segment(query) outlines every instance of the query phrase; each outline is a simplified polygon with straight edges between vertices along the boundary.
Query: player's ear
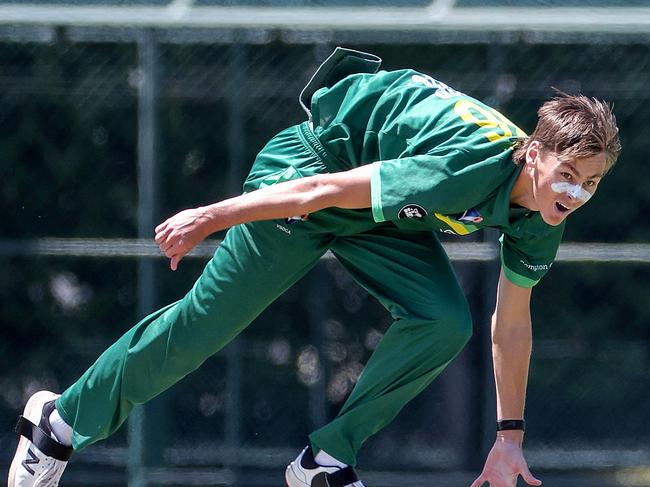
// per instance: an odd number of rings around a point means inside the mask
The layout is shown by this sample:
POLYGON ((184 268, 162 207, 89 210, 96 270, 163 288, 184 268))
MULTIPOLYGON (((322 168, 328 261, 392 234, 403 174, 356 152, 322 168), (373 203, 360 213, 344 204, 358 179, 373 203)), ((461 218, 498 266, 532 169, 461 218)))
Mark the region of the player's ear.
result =
POLYGON ((541 150, 541 145, 539 141, 533 140, 528 145, 526 152, 526 165, 531 167, 535 167, 539 158, 541 150))

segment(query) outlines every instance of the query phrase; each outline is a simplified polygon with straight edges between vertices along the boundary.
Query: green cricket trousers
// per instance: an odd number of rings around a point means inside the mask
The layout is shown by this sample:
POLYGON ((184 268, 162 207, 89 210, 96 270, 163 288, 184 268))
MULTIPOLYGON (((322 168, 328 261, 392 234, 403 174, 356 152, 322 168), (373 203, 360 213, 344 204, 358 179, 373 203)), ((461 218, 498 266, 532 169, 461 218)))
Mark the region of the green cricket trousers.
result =
MULTIPOLYGON (((388 424, 404 406, 433 380, 462 348, 471 335, 471 319, 469 309, 444 250, 432 232, 404 232, 389 222, 374 223, 370 210, 348 210, 331 208, 311 214, 307 220, 289 224, 282 220, 255 222, 231 228, 193 287, 184 298, 147 316, 104 352, 98 359, 58 400, 56 406, 64 420, 73 427, 73 447, 78 450, 110 435, 118 429, 135 405, 147 402, 199 367, 206 359, 224 347, 254 320, 266 307, 314 266, 329 248, 362 286, 388 309, 394 320, 368 362, 355 387, 336 418, 309 436, 315 450, 323 449, 346 464, 355 465, 357 452, 365 440, 388 424)), ((246 192, 287 179, 346 169, 345 164, 328 156, 306 123, 288 129, 275 136, 259 154, 245 184, 246 192)))

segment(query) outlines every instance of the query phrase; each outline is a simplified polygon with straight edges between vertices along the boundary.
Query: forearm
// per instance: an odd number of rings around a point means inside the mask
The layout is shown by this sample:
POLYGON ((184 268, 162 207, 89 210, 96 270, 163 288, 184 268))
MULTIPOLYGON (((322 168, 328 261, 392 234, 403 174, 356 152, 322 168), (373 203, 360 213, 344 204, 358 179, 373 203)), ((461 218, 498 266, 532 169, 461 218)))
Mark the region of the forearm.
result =
POLYGON ((313 212, 324 208, 326 203, 321 193, 323 189, 314 177, 285 182, 202 207, 210 233, 225 228, 235 225, 252 221, 267 220, 305 214, 313 212), (215 228, 209 228, 212 224, 215 228))
POLYGON ((235 225, 254 221, 275 219, 308 214, 328 207, 353 208, 369 208, 371 200, 370 181, 372 166, 368 165, 346 171, 330 174, 324 174, 276 184, 259 190, 206 206, 184 210, 169 218, 155 228, 155 240, 161 250, 170 259, 170 266, 174 271, 181 259, 193 248, 210 234, 235 225))
MULTIPOLYGON (((497 419, 524 419, 524 413, 527 383, 532 346, 532 328, 530 310, 531 289, 520 287, 508 281, 502 271, 500 278, 497 296, 497 305, 492 320, 492 328, 491 332, 493 364, 496 388, 497 410, 497 419)), ((499 432, 498 438, 523 440, 523 432, 516 430, 499 432)))
MULTIPOLYGON (((527 382, 532 344, 532 340, 530 323, 523 323, 516 325, 505 326, 498 322, 499 318, 495 315, 492 328, 492 349, 497 401, 497 419, 524 419, 524 413, 527 382)), ((522 432, 516 431, 500 432, 500 436, 521 440, 523 436, 522 432)))
MULTIPOLYGON (((528 372, 532 345, 532 334, 530 308, 531 289, 518 286, 509 281, 502 270, 499 281, 496 310, 492 320, 492 348, 497 400, 497 419, 523 419, 528 372)), ((524 432, 520 430, 497 431, 497 438, 488 456, 482 473, 474 482, 471 487, 481 487, 487 482, 495 487, 512 486, 516 484, 518 475, 522 476, 528 485, 541 485, 541 482, 532 475, 524 459, 522 447, 524 432)))
POLYGON ((351 208, 368 208, 370 204, 370 166, 364 166, 349 171, 332 174, 324 174, 285 182, 270 186, 207 206, 201 208, 203 216, 203 224, 207 234, 235 225, 253 221, 268 220, 308 214, 330 207, 351 208))

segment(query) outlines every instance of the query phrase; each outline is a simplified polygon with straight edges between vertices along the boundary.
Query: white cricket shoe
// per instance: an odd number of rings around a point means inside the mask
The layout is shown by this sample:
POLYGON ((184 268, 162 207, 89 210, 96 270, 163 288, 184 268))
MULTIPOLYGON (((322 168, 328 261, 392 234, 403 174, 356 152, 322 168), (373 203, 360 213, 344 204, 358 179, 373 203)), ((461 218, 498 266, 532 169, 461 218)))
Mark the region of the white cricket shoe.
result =
POLYGON ((49 421, 49 417, 54 408, 54 401, 60 396, 48 391, 40 391, 31 396, 26 405, 23 414, 19 418, 16 430, 20 437, 16 453, 10 467, 8 479, 8 487, 57 487, 73 449, 58 442, 53 437, 49 421))
POLYGON ((359 480, 357 475, 352 467, 321 466, 315 462, 313 453, 311 447, 307 446, 295 460, 288 465, 285 474, 285 479, 288 487, 364 487, 363 483, 359 480))

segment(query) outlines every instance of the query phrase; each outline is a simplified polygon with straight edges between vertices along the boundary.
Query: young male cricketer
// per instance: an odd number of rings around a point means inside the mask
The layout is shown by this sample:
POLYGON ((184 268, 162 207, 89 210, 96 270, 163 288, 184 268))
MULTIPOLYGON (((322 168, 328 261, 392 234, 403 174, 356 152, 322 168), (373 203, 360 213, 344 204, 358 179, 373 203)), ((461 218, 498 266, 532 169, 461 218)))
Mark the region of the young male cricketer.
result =
POLYGON ((487 226, 501 231, 501 270, 492 325, 493 358, 497 397, 497 435, 483 470, 471 486, 514 487, 520 475, 530 485, 542 484, 529 471, 522 452, 524 407, 531 344, 530 291, 551 266, 562 236, 566 217, 587 202, 617 158, 620 147, 615 119, 607 103, 581 96, 560 95, 541 106, 537 128, 530 138, 494 109, 414 70, 378 71, 381 60, 374 55, 338 48, 316 73, 300 96, 310 120, 275 135, 258 155, 240 196, 207 206, 181 211, 155 228, 155 240, 175 271, 181 259, 209 234, 232 227, 190 292, 182 299, 147 316, 106 351, 86 373, 60 396, 43 390, 30 398, 16 428, 21 437, 9 474, 9 487, 56 486, 71 453, 115 433, 136 404, 145 403, 192 371, 241 332, 267 306, 315 265, 326 250, 331 250, 357 281, 386 307, 395 320, 372 355, 346 403, 333 421, 309 435, 309 444, 287 468, 285 476, 288 487, 363 487, 353 470, 358 451, 366 439, 386 426, 406 403, 427 387, 469 340, 472 326, 469 309, 448 259, 433 230, 463 235, 487 226))

